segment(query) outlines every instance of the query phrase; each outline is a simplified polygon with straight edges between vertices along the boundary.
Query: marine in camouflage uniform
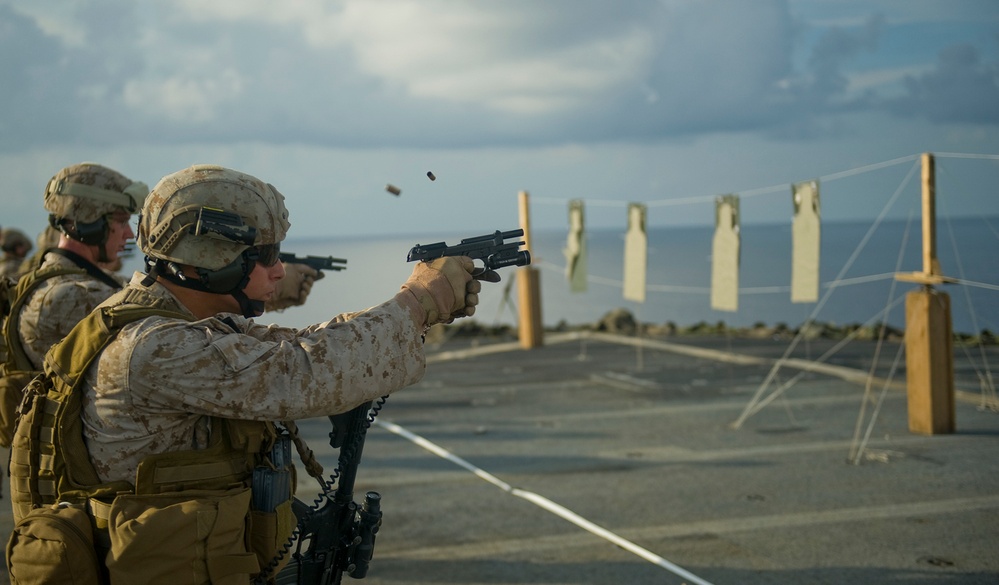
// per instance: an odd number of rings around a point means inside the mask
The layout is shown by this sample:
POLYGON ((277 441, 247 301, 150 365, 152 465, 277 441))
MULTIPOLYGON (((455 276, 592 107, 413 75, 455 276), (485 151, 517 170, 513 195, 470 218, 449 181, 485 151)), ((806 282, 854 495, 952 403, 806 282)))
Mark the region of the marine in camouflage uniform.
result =
MULTIPOLYGON (((266 428, 274 422, 345 413, 421 380, 425 369, 423 337, 429 326, 473 314, 481 286, 472 276, 474 267, 469 257, 449 257, 418 264, 395 297, 360 312, 343 314, 302 329, 255 324, 286 272, 279 260, 280 244, 290 227, 283 197, 274 187, 246 174, 212 165, 198 165, 164 177, 147 198, 140 217, 138 245, 146 257, 147 274, 136 273, 129 285, 102 305, 103 312, 141 307, 163 311, 125 324, 90 364, 82 379, 82 426, 88 456, 100 481, 135 481, 137 499, 114 498, 108 518, 111 546, 106 562, 111 575, 169 574, 181 558, 180 567, 202 566, 202 548, 218 545, 218 538, 193 547, 183 542, 161 546, 163 532, 177 531, 173 508, 165 509, 158 495, 146 496, 150 468, 165 457, 214 452, 219 442, 213 434, 220 428, 266 428), (143 535, 132 526, 161 524, 163 528, 143 535)), ((195 509, 225 500, 225 521, 252 516, 247 539, 239 530, 226 533, 238 552, 249 543, 261 564, 248 572, 274 566, 279 541, 260 549, 256 528, 262 508, 232 501, 232 492, 206 491, 202 481, 169 494, 171 503, 190 494, 181 509, 195 509)), ((265 488, 269 501, 290 502, 290 486, 265 488)), ((254 503, 261 488, 244 473, 241 489, 250 488, 254 503)), ((278 520, 277 536, 291 534, 291 527, 278 520)), ((483 279, 499 280, 493 272, 483 279)), ((219 504, 218 523, 224 518, 219 504)))
POLYGON ((0 261, 0 278, 4 277, 16 280, 19 276, 21 264, 32 248, 32 243, 28 237, 22 232, 14 228, 3 228, 0 232, 0 248, 3 252, 3 257, 0 261))
MULTIPOLYGON (((13 289, 20 274, 20 266, 24 258, 31 249, 32 245, 26 236, 18 230, 11 228, 2 228, 0 232, 0 248, 3 252, 3 256, 0 260, 0 280, 7 278, 7 282, 0 283, 0 290, 5 297, 0 299, 0 306, 2 306, 2 314, 0 314, 0 327, 5 320, 9 307, 10 298, 5 295, 11 294, 8 289, 13 289)), ((0 334, 0 362, 7 360, 6 342, 0 334)))
MULTIPOLYGON (((39 256, 31 269, 37 271, 54 267, 86 269, 86 274, 68 274, 48 279, 32 292, 21 312, 18 334, 27 355, 35 369, 40 369, 45 354, 50 347, 67 335, 74 325, 129 281, 115 273, 121 266, 121 255, 135 235, 130 224, 131 217, 140 207, 148 191, 146 184, 132 181, 116 171, 94 163, 83 163, 64 168, 49 181, 45 194, 45 207, 50 213, 50 225, 39 237, 39 256), (55 247, 41 246, 43 240, 50 240, 57 234, 55 247)), ((288 268, 293 277, 284 283, 280 294, 268 303, 268 309, 303 304, 318 273, 304 264, 288 268)))
MULTIPOLYGON (((340 315, 302 330, 254 323, 286 270, 276 257, 289 226, 283 196, 272 187, 246 174, 216 166, 198 165, 166 177, 152 190, 141 213, 138 244, 147 258, 148 275, 136 274, 123 292, 108 301, 145 304, 189 314, 192 321, 153 316, 125 326, 85 374, 83 411, 84 433, 92 461, 102 480, 133 479, 138 463, 147 455, 206 446, 212 417, 266 421, 301 419, 339 413, 417 382, 426 370, 422 337, 430 325, 473 314, 481 284, 470 276, 474 266, 468 258, 445 258, 419 265, 394 298, 360 312, 340 315)), ((498 280, 494 272, 484 279, 498 280)))
MULTIPOLYGON (((272 474, 291 456, 279 454, 290 442, 295 419, 346 413, 420 380, 426 367, 422 339, 430 326, 474 313, 481 285, 472 275, 475 266, 468 257, 447 257, 419 263, 394 297, 373 307, 301 329, 255 324, 286 272, 279 260, 280 245, 290 226, 283 196, 272 186, 246 174, 212 165, 198 165, 165 177, 144 200, 136 242, 146 257, 146 273, 136 273, 128 285, 103 303, 45 355, 45 373, 29 385, 30 404, 19 419, 12 454, 12 499, 21 515, 10 548, 10 572, 26 579, 60 572, 56 546, 37 547, 26 528, 48 512, 43 505, 65 501, 67 518, 84 510, 97 530, 95 551, 113 583, 166 582, 182 572, 194 582, 247 583, 254 575, 267 579, 289 560, 281 551, 296 524, 292 483, 272 474)), ((475 277, 497 282, 494 271, 475 277)), ((57 540, 71 541, 64 531, 57 540)))
POLYGON ((129 223, 132 215, 137 212, 148 190, 144 184, 132 181, 117 171, 92 163, 82 163, 63 168, 46 185, 44 206, 50 212, 49 225, 61 233, 58 246, 45 252, 36 271, 57 267, 76 269, 77 273, 48 278, 31 292, 21 311, 17 333, 27 356, 35 369, 40 370, 45 352, 68 333, 74 325, 121 287, 121 283, 101 270, 97 264, 114 261, 134 234, 129 223))
POLYGON ((417 323, 407 306, 394 299, 355 315, 341 315, 325 323, 300 330, 257 324, 251 319, 231 314, 198 319, 160 283, 142 284, 143 275, 136 275, 126 290, 134 301, 139 290, 163 308, 191 314, 192 322, 153 316, 125 327, 85 376, 84 415, 85 436, 95 470, 104 481, 135 477, 138 463, 151 453, 207 446, 209 437, 209 416, 253 420, 295 420, 341 412, 419 381, 426 367, 422 343, 423 323, 417 323))

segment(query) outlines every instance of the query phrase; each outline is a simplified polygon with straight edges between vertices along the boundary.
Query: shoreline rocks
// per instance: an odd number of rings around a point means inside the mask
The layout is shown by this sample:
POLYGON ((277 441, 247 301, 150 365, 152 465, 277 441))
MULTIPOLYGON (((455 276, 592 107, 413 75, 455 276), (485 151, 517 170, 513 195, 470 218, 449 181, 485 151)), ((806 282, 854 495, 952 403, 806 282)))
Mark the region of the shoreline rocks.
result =
MULTIPOLYGON (((781 322, 770 326, 760 321, 749 327, 732 327, 721 321, 710 323, 702 321, 690 325, 682 326, 672 321, 660 324, 638 322, 630 311, 621 307, 607 312, 595 322, 573 325, 563 321, 545 330, 553 332, 590 331, 605 332, 628 336, 667 337, 700 336, 721 336, 752 339, 791 340, 800 333, 804 339, 842 339, 851 335, 858 340, 874 341, 879 339, 900 343, 904 341, 904 330, 889 326, 853 324, 840 325, 816 321, 799 324, 795 328, 781 322)), ((507 325, 488 326, 468 318, 449 325, 438 325, 431 328, 427 335, 427 343, 440 343, 451 338, 490 338, 504 341, 517 339, 517 328, 507 325)), ((986 329, 976 334, 954 332, 955 346, 996 345, 999 341, 994 333, 986 329)))

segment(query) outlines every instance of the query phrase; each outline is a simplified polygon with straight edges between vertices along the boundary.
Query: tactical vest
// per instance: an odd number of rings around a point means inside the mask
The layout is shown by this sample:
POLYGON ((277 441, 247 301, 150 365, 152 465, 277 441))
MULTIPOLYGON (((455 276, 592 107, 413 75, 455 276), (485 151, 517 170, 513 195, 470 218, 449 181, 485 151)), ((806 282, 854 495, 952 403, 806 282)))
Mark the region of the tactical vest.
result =
MULTIPOLYGON (((6 342, 3 336, 2 328, 10 312, 11 304, 14 298, 17 282, 8 277, 0 277, 0 369, 7 360, 6 342)), ((2 424, 2 414, 0 414, 0 424, 2 424)), ((2 370, 0 370, 0 376, 2 376, 2 370)))
MULTIPOLYGON (((91 365, 124 325, 155 315, 190 320, 190 316, 169 309, 142 290, 126 288, 79 323, 64 340, 52 347, 45 358, 45 374, 34 378, 25 390, 25 398, 11 449, 11 496, 16 524, 31 512, 58 502, 89 512, 99 558, 105 560, 111 583, 151 582, 181 574, 196 574, 191 583, 243 583, 272 561, 295 527, 290 490, 273 511, 251 510, 251 485, 255 467, 274 467, 269 455, 278 435, 275 425, 267 422, 212 419, 211 443, 206 449, 160 453, 144 458, 138 466, 134 483, 124 480, 101 482, 92 464, 82 435, 82 381, 91 365)), ((180 577, 170 582, 187 583, 180 577)))
POLYGON ((4 286, 6 299, 0 305, 6 312, 3 327, 3 335, 6 352, 5 360, 0 366, 0 446, 9 447, 16 423, 17 409, 22 400, 24 387, 36 376, 41 373, 30 361, 23 347, 19 333, 22 309, 30 297, 32 292, 48 279, 66 275, 82 275, 87 273, 84 269, 53 266, 33 271, 23 276, 14 287, 4 286))

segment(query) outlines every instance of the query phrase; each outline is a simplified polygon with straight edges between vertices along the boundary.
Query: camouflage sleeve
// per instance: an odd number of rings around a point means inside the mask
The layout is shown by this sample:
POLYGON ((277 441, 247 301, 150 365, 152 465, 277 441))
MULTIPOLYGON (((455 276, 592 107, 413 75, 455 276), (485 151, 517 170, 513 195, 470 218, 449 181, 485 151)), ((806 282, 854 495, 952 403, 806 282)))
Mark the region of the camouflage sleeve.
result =
POLYGON ((72 276, 70 277, 55 277, 41 285, 32 295, 22 309, 18 331, 21 337, 26 354, 35 366, 40 369, 46 352, 53 345, 65 337, 75 325, 101 303, 113 294, 114 290, 102 283, 96 280, 72 276))
POLYGON ((426 367, 421 334, 406 308, 393 299, 345 320, 333 320, 320 327, 303 330, 261 325, 236 317, 230 321, 237 331, 223 320, 209 319, 192 323, 154 318, 146 320, 135 329, 127 331, 104 352, 129 351, 127 379, 133 404, 143 409, 258 420, 300 419, 338 413, 420 381, 426 367))

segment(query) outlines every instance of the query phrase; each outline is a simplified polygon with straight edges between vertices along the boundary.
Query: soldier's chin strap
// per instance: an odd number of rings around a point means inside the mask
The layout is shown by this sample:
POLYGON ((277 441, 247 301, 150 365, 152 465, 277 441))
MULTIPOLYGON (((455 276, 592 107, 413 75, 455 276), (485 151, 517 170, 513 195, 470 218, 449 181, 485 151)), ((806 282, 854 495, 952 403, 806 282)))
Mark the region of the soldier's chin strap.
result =
POLYGON ((242 289, 241 289, 230 294, 237 300, 240 306, 241 314, 245 317, 252 318, 261 316, 265 311, 265 301, 248 298, 242 289))
POLYGON ((145 261, 147 268, 146 275, 142 282, 142 286, 150 286, 160 276, 172 283, 185 288, 213 294, 228 295, 232 296, 239 305, 241 315, 248 318, 260 317, 265 312, 265 301, 248 298, 244 291, 245 286, 248 281, 248 273, 230 290, 219 290, 217 286, 212 286, 211 272, 203 269, 197 268, 199 278, 195 280, 185 275, 179 265, 175 263, 156 258, 146 256, 145 261))

